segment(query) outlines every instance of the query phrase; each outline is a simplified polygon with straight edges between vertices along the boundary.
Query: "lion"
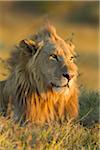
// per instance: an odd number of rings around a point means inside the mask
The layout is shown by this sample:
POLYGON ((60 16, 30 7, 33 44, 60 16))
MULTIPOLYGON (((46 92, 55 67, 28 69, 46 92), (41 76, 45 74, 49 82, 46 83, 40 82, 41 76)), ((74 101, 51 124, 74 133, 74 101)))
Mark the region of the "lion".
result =
POLYGON ((10 102, 11 104, 11 108, 13 112, 14 119, 18 121, 22 119, 22 120, 41 124, 45 123, 49 123, 55 120, 63 120, 68 118, 75 119, 77 118, 78 114, 79 107, 78 102, 78 96, 79 92, 77 82, 78 69, 74 61, 75 54, 74 49, 75 47, 73 43, 69 41, 65 42, 61 37, 57 35, 55 27, 51 25, 46 25, 48 26, 43 27, 39 32, 33 35, 29 38, 23 40, 19 42, 14 51, 11 55, 10 59, 8 59, 8 63, 10 67, 10 74, 8 78, 4 81, 0 81, 0 112, 7 116, 7 108, 10 102))

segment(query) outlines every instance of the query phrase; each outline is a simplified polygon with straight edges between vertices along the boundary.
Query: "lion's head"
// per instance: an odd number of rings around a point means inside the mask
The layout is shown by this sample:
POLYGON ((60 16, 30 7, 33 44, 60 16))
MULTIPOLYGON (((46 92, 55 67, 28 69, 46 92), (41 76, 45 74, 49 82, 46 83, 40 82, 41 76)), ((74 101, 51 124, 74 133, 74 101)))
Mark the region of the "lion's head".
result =
POLYGON ((39 33, 33 39, 29 40, 25 40, 20 43, 22 45, 26 44, 26 45, 29 49, 29 54, 31 50, 31 54, 32 53, 30 58, 26 65, 26 69, 27 68, 30 75, 31 79, 30 81, 34 83, 32 80, 32 75, 35 80, 39 91, 40 89, 41 91, 39 92, 43 92, 42 90, 46 90, 51 88, 53 91, 57 92, 64 91, 68 93, 68 92, 73 85, 77 75, 77 68, 74 62, 74 45, 70 42, 71 43, 67 43, 63 40, 57 35, 54 27, 51 26, 44 29, 39 33), (42 86, 44 87, 41 87, 41 81, 43 85, 42 86), (34 51, 35 49, 35 53, 34 51))
POLYGON ((30 38, 31 39, 22 40, 17 48, 17 51, 13 55, 9 62, 13 73, 14 78, 13 81, 14 83, 13 90, 15 89, 15 94, 14 99, 15 97, 16 101, 15 107, 18 107, 19 103, 22 103, 18 101, 26 101, 26 106, 22 109, 26 114, 27 118, 34 121, 39 120, 52 120, 58 116, 64 116, 65 112, 67 112, 73 116, 77 116, 78 109, 77 94, 78 92, 76 84, 77 72, 77 67, 74 62, 75 53, 74 50, 74 45, 70 42, 66 42, 58 36, 54 27, 50 25, 44 28, 38 33, 30 38), (15 88, 16 86, 17 88, 16 90, 15 88))

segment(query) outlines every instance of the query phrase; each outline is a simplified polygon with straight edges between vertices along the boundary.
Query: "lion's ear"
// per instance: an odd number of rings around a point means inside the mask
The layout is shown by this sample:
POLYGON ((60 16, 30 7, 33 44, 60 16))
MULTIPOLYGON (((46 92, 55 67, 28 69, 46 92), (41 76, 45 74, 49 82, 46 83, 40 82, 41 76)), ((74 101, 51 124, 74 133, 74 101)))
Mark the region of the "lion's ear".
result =
POLYGON ((36 53, 37 49, 36 43, 34 41, 25 39, 26 40, 22 40, 19 45, 22 49, 25 54, 29 54, 32 55, 36 53))

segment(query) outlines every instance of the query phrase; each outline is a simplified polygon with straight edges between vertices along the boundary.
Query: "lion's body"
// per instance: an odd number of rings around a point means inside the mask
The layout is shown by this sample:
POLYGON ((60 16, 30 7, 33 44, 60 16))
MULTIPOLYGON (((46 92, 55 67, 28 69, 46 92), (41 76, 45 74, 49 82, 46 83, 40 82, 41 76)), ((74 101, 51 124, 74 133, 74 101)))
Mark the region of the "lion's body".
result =
POLYGON ((69 44, 66 45, 64 41, 59 37, 57 35, 53 27, 49 27, 49 29, 45 29, 33 37, 32 36, 32 41, 36 41, 34 42, 39 44, 36 52, 36 47, 34 47, 33 43, 28 43, 28 46, 32 46, 30 47, 23 47, 23 44, 27 45, 27 43, 21 43, 15 52, 14 52, 9 61, 9 64, 11 68, 11 74, 7 80, 5 81, 1 81, 0 84, 0 111, 6 113, 9 102, 11 103, 13 112, 14 112, 14 118, 18 120, 23 119, 31 121, 35 123, 42 123, 60 119, 61 120, 68 117, 72 118, 76 118, 78 114, 78 91, 76 83, 77 72, 77 68, 75 64, 67 61, 68 58, 72 52, 73 49, 69 46, 69 44), (66 62, 69 69, 70 67, 71 73, 74 73, 75 79, 72 79, 70 82, 65 79, 65 77, 62 78, 61 74, 62 70, 64 73, 66 68, 66 62), (52 52, 52 49, 55 49, 54 51, 56 51, 56 47, 57 47, 57 55, 59 52, 59 62, 51 55, 49 57, 50 60, 47 59, 48 54, 52 52), (66 59, 65 57, 65 51, 60 50, 60 48, 65 49, 66 47, 67 46, 68 51, 67 55, 68 55, 66 59), (65 59, 65 61, 61 62, 60 57, 65 59), (64 85, 65 82, 69 82, 69 86, 68 83, 64 85), (61 70, 59 69, 60 67, 61 65, 61 70), (58 51, 58 47, 59 45, 59 49, 58 51), (58 66, 58 71, 57 69, 58 66), (55 86, 53 85, 56 84, 55 86))

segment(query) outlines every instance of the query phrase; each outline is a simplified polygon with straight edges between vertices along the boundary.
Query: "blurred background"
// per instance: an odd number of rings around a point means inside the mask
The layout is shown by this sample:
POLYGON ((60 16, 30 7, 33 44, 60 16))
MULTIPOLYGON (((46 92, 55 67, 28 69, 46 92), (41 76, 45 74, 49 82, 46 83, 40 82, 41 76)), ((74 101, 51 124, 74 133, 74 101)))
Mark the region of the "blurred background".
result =
MULTIPOLYGON (((44 1, 10 1, 0 1, 0 57, 4 59, 8 58, 11 51, 12 47, 16 44, 21 40, 36 32, 40 27, 44 25, 45 19, 46 18, 48 18, 52 24, 56 27, 57 31, 57 32, 62 38, 66 39, 71 36, 72 33, 75 33, 74 38, 73 40, 76 46, 76 51, 80 56, 77 61, 78 67, 79 67, 79 71, 81 75, 78 80, 80 86, 83 86, 90 90, 98 90, 99 74, 99 20, 99 1, 44 1)), ((7 74, 7 71, 1 61, 0 66, 0 80, 5 79, 7 74)))

